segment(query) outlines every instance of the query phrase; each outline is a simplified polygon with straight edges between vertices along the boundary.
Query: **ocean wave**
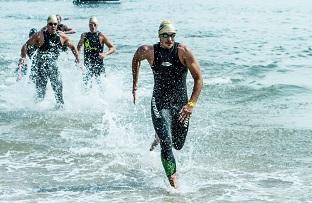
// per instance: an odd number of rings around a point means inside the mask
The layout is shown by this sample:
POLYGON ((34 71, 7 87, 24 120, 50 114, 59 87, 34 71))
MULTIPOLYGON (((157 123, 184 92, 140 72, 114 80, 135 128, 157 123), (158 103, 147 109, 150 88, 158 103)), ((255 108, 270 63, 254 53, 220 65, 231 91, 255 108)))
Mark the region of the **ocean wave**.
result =
POLYGON ((276 99, 283 97, 293 96, 294 95, 311 92, 312 91, 304 87, 294 85, 282 84, 277 84, 269 86, 257 88, 252 86, 240 85, 235 85, 213 86, 209 88, 210 96, 221 99, 228 102, 235 103, 257 102, 266 101, 266 100, 272 102, 276 99))

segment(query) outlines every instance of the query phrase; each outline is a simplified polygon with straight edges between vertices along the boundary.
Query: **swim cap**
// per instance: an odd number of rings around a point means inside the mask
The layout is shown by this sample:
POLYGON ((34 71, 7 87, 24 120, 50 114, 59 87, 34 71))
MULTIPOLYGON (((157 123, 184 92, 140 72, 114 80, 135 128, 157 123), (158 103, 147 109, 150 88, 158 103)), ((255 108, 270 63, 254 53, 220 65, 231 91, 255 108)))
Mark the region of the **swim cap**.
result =
POLYGON ((177 30, 175 28, 172 22, 168 20, 163 20, 165 21, 162 21, 159 27, 158 34, 168 33, 169 32, 176 33, 177 30))
POLYGON ((58 21, 56 15, 50 15, 47 20, 47 23, 58 23, 58 21))
POLYGON ((98 23, 98 21, 96 17, 94 16, 92 16, 91 18, 90 16, 89 23, 93 23, 97 25, 98 23))
POLYGON ((34 28, 33 28, 31 29, 30 29, 29 33, 29 37, 30 37, 38 31, 34 28))

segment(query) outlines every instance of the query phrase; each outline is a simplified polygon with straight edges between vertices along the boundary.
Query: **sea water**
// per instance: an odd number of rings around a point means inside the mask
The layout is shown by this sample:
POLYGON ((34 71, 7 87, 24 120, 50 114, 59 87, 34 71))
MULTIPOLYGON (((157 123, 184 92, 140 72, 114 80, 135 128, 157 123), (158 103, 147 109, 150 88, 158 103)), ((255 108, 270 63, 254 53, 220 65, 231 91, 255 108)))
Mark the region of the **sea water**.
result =
MULTIPOLYGON (((53 1, 12 0, 8 1, 0 0, 0 202, 177 202, 312 202, 312 67, 312 34, 311 25, 312 2, 307 0, 186 0, 180 1, 166 0, 123 0, 118 4, 74 5, 71 0, 53 1), (189 45, 200 64, 204 80, 203 89, 193 113, 185 146, 181 151, 175 151, 179 189, 175 191, 170 188, 161 164, 159 146, 152 152, 148 151, 154 135, 150 114, 150 104, 153 85, 152 72, 147 62, 143 62, 140 73, 137 104, 133 105, 131 62, 134 53, 139 45, 156 43, 158 26, 163 19, 171 19, 178 29, 176 41, 189 45), (34 102, 34 86, 27 76, 17 82, 15 72, 21 47, 28 37, 29 29, 45 27, 47 15, 59 14, 66 18, 63 23, 73 28, 77 33, 68 36, 76 46, 82 33, 88 31, 88 18, 94 14, 99 20, 99 30, 105 33, 117 48, 117 52, 105 58, 106 77, 100 79, 100 83, 94 81, 92 89, 86 92, 83 87, 81 70, 74 63, 74 58, 70 51, 62 53, 59 59, 59 68, 62 75, 65 106, 63 110, 56 110, 53 92, 49 82, 46 98, 41 102, 34 102)), ((190 96, 193 86, 193 80, 189 73, 187 81, 190 96)))

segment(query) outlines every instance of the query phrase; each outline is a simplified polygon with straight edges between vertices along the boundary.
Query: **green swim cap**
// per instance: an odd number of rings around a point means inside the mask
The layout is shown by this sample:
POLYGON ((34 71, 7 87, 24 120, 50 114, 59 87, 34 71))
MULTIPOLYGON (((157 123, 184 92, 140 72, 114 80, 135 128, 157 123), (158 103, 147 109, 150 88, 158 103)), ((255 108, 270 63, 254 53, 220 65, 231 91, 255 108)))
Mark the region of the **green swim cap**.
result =
POLYGON ((175 28, 172 22, 168 20, 163 20, 165 21, 162 21, 159 27, 158 34, 169 33, 167 32, 176 33, 177 30, 175 28))

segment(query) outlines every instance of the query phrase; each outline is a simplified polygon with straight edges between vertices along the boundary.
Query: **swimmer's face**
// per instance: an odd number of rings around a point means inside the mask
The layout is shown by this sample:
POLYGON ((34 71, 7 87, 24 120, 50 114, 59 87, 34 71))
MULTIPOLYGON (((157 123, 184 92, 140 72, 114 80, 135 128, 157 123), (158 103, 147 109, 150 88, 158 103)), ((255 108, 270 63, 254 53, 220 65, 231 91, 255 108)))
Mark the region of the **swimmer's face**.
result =
POLYGON ((168 49, 172 48, 172 47, 174 44, 176 33, 174 32, 169 32, 165 33, 159 34, 160 43, 162 47, 168 49))
POLYGON ((89 22, 89 28, 92 33, 95 32, 96 32, 97 28, 97 24, 93 22, 89 22))
POLYGON ((56 22, 50 22, 48 23, 47 24, 47 28, 49 33, 55 33, 57 31, 57 27, 58 23, 56 22))

